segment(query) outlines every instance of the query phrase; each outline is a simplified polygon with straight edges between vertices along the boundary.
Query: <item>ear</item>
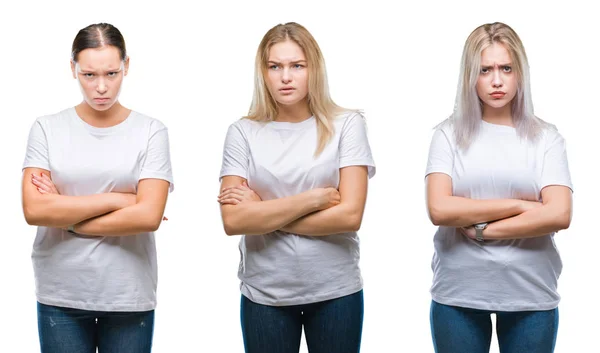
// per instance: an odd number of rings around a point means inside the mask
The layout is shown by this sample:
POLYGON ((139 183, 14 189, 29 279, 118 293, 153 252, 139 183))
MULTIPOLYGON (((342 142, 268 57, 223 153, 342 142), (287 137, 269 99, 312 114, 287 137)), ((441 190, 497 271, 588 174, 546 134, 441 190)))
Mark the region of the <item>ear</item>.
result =
POLYGON ((71 59, 70 64, 73 77, 74 78, 76 79, 77 77, 76 69, 76 65, 73 59, 72 61, 71 59))
POLYGON ((130 59, 129 56, 127 56, 124 61, 124 75, 126 76, 128 73, 129 63, 130 59))

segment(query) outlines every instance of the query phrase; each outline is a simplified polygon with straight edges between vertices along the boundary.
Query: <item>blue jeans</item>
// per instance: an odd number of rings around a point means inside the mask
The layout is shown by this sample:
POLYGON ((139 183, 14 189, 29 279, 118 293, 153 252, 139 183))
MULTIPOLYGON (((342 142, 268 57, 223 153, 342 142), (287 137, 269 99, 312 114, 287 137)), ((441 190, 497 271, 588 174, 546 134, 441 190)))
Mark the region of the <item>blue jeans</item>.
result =
POLYGON ((95 353, 97 347, 99 353, 147 353, 151 352, 154 323, 154 310, 143 312, 107 312, 91 311, 60 307, 46 305, 38 302, 38 327, 41 353, 95 353))
MULTIPOLYGON (((430 314, 432 338, 436 353, 489 353, 492 334, 492 324, 490 315, 492 311, 474 309, 445 305, 432 301, 430 314)), ((511 312, 495 311, 497 336, 501 353, 550 353, 554 351, 558 327, 558 308, 545 311, 525 311, 511 312)))
POLYGON ((364 305, 363 298, 363 290, 350 295, 326 301, 302 305, 284 306, 271 306, 254 303, 242 295, 241 304, 241 322, 244 344, 246 353, 288 353, 299 352, 303 326, 309 353, 359 353, 362 331, 364 305))

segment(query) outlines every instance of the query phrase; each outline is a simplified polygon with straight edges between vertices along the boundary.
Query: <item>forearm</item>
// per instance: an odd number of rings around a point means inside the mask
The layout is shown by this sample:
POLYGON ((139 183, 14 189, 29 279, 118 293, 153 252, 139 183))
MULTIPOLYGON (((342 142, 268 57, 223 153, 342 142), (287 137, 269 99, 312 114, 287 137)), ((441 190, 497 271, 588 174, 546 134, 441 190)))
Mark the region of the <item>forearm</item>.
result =
POLYGON ((306 215, 284 226, 281 230, 291 233, 312 236, 324 236, 334 234, 356 231, 359 229, 362 219, 362 213, 342 203, 339 205, 323 210, 306 215))
POLYGON ((95 217, 117 210, 121 207, 123 196, 117 193, 104 193, 84 196, 67 196, 55 194, 50 194, 40 195, 33 201, 29 202, 23 206, 25 217, 28 224, 32 225, 62 228, 95 217))
POLYGON ((318 204, 308 191, 300 194, 283 198, 264 201, 255 201, 243 202, 236 205, 221 205, 223 222, 226 234, 231 235, 237 235, 241 234, 250 235, 257 235, 269 233, 280 229, 291 222, 305 215, 318 210, 318 204))
POLYGON ((571 214, 570 210, 561 209, 555 206, 548 205, 544 205, 530 210, 516 216, 490 223, 483 232, 484 239, 501 240, 529 238, 547 235, 569 227, 571 218, 571 214))
POLYGON ((125 236, 148 232, 152 232, 157 230, 162 220, 162 217, 157 217, 148 206, 139 203, 137 204, 123 208, 113 212, 77 223, 74 227, 74 231, 79 234, 101 236, 125 236))
POLYGON ((495 221, 518 215, 525 212, 525 203, 529 201, 514 199, 502 199, 476 200, 462 197, 452 196, 447 196, 442 198, 434 205, 430 205, 429 210, 429 215, 432 222, 436 225, 456 227, 466 227, 478 223, 495 221))

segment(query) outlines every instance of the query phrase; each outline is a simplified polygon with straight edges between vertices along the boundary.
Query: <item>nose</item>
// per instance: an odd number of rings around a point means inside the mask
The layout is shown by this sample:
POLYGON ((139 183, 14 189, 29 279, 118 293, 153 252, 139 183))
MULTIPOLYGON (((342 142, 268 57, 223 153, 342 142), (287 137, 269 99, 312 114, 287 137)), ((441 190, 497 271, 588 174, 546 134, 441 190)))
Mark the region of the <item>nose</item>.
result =
POLYGON ((281 77, 282 83, 286 84, 292 81, 292 76, 288 68, 284 68, 282 71, 281 77))
POLYGON ((502 86, 503 84, 500 71, 499 68, 495 68, 494 71, 492 83, 493 87, 498 88, 502 86))
POLYGON ((96 88, 97 92, 101 94, 106 93, 107 89, 108 89, 106 84, 104 80, 104 78, 100 77, 98 81, 97 87, 96 88))

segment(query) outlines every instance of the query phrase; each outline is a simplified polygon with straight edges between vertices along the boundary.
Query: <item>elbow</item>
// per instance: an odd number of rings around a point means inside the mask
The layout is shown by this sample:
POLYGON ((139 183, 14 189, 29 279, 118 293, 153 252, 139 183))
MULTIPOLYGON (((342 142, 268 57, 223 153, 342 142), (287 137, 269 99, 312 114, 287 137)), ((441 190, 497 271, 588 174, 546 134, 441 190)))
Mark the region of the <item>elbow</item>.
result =
POLYGON ((440 226, 444 224, 445 220, 443 217, 442 213, 439 209, 429 205, 428 210, 428 215, 430 220, 432 224, 436 226, 440 226))
POLYGON ((36 226, 40 224, 41 218, 39 214, 36 210, 31 207, 24 206, 23 209, 24 217, 26 221, 27 224, 32 226, 36 226))
POLYGON ((161 216, 147 217, 145 220, 141 225, 142 227, 141 231, 146 232, 154 232, 158 230, 159 229, 163 219, 163 215, 159 215, 161 216))
POLYGON ((349 231, 356 232, 360 230, 362 222, 362 215, 354 215, 350 216, 348 225, 349 231))
POLYGON ((572 214, 573 213, 569 210, 565 212, 560 216, 556 218, 557 222, 557 226, 558 230, 565 230, 569 228, 571 223, 572 214))
POLYGON ((235 222, 228 218, 224 218, 223 221, 223 227, 226 234, 226 235, 230 236, 234 235, 238 235, 240 234, 239 229, 235 226, 235 222))

